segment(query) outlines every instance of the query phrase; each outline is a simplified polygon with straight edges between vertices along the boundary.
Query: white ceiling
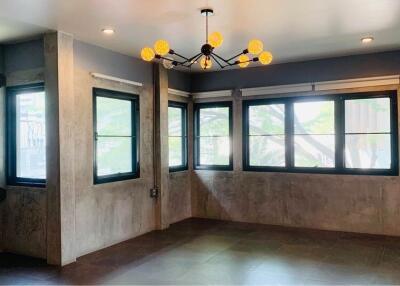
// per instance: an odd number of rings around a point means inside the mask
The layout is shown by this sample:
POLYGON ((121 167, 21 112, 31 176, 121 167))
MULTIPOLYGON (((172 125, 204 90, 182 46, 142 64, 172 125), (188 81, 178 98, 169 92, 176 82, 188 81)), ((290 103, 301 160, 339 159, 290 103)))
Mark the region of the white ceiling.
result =
POLYGON ((189 57, 198 52, 205 39, 204 19, 199 12, 201 8, 211 6, 215 11, 215 15, 210 18, 210 31, 220 31, 224 36, 224 44, 215 51, 226 58, 244 49, 251 38, 260 38, 265 43, 265 48, 273 53, 275 63, 357 53, 362 53, 400 48, 400 0, 212 0, 0 0, 0 42, 13 41, 49 30, 59 30, 73 34, 75 38, 132 56, 139 57, 141 48, 146 45, 152 45, 155 40, 161 38, 167 39, 174 50, 189 57), (371 35, 376 39, 369 46, 361 45, 359 38, 371 35), (111 36, 103 35, 100 30, 105 27, 112 27, 117 32, 111 36))

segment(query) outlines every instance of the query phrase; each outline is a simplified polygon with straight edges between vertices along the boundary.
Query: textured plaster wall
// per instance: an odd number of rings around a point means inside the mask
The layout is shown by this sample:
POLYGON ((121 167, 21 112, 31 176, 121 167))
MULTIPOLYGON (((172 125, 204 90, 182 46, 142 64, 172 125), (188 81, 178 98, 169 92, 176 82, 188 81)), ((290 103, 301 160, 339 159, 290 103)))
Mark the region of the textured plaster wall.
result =
POLYGON ((240 92, 235 91, 234 96, 234 132, 233 137, 234 171, 194 171, 192 178, 192 208, 193 216, 198 217, 247 222, 310 228, 378 234, 400 235, 400 177, 312 174, 270 173, 266 172, 242 172, 241 142, 242 125, 240 92))
POLYGON ((105 80, 94 79, 89 72, 100 72, 113 76, 120 76, 114 73, 112 68, 108 70, 108 63, 112 62, 112 56, 123 65, 133 65, 133 67, 121 66, 122 70, 130 70, 135 66, 130 57, 120 60, 121 55, 111 53, 107 51, 98 51, 100 48, 76 42, 74 46, 74 67, 75 117, 75 185, 76 207, 76 257, 80 256, 153 230, 155 226, 155 202, 149 195, 149 191, 153 186, 154 182, 153 165, 153 104, 152 71, 149 65, 139 66, 140 78, 129 78, 129 79, 143 82, 143 88, 138 88, 105 80), (92 87, 98 87, 126 92, 140 95, 140 178, 131 180, 95 185, 93 183, 93 132, 92 87), (107 54, 110 58, 90 57, 96 63, 89 63, 88 58, 84 58, 91 47, 101 55, 107 54), (99 70, 93 68, 98 66, 99 70))
POLYGON ((170 172, 169 175, 169 219, 170 223, 177 222, 192 216, 191 205, 191 174, 193 170, 192 165, 193 167, 192 152, 189 150, 192 150, 192 119, 192 114, 193 104, 191 99, 184 97, 179 96, 169 95, 169 100, 181 102, 184 102, 188 104, 188 136, 189 134, 188 143, 188 148, 189 152, 188 161, 188 170, 176 172, 170 172))

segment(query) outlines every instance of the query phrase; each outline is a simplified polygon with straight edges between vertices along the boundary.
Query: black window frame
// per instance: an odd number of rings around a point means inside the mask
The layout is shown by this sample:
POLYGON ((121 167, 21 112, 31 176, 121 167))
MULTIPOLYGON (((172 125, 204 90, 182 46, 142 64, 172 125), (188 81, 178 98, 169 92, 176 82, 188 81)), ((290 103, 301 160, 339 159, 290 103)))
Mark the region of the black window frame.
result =
POLYGON ((170 136, 168 133, 168 138, 171 137, 181 137, 182 139, 182 148, 181 153, 182 151, 183 164, 181 165, 173 166, 169 166, 169 172, 175 172, 188 170, 188 104, 183 102, 173 101, 169 100, 171 101, 168 101, 168 107, 178 108, 182 110, 181 119, 182 123, 181 127, 183 132, 182 136, 170 136))
MULTIPOLYGON (((17 167, 17 162, 16 158, 17 154, 16 145, 17 136, 16 131, 16 97, 21 91, 26 92, 45 92, 45 86, 43 82, 38 83, 6 87, 6 152, 7 153, 6 160, 6 173, 7 185, 32 187, 45 188, 47 180, 43 179, 27 178, 17 177, 16 173, 17 167)), ((46 169, 47 167, 47 161, 46 163, 46 169)), ((47 169, 46 171, 46 177, 47 175, 47 169)))
POLYGON ((194 106, 194 147, 194 170, 208 170, 233 171, 233 121, 232 108, 233 104, 232 101, 221 101, 217 102, 195 103, 194 106), (230 143, 229 158, 229 165, 202 165, 198 162, 200 162, 200 150, 199 146, 200 142, 200 135, 199 137, 200 130, 200 126, 199 122, 200 118, 200 109, 212 108, 214 107, 227 107, 229 110, 229 139, 230 143))
POLYGON ((140 177, 140 108, 139 95, 100 88, 93 88, 93 159, 93 181, 95 185, 100 184, 121 181, 135 179, 140 177), (132 137, 132 172, 127 172, 115 174, 99 176, 97 174, 97 138, 99 137, 97 133, 97 97, 104 97, 123 100, 131 102, 131 121, 132 135, 127 137, 132 137))
POLYGON ((397 92, 394 90, 386 90, 384 91, 363 92, 351 93, 322 95, 320 96, 303 96, 276 98, 248 99, 242 101, 243 105, 242 115, 243 121, 243 135, 242 139, 243 147, 243 171, 268 172, 305 173, 330 174, 369 175, 398 176, 399 172, 398 145, 398 131, 397 92), (391 140, 391 169, 377 169, 345 168, 345 101, 355 99, 370 99, 373 98, 390 98, 390 124, 391 128, 390 132, 391 140), (332 168, 308 167, 294 167, 294 122, 293 118, 294 112, 294 102, 309 102, 316 101, 333 101, 335 110, 334 112, 335 136, 335 166, 332 168), (249 165, 249 121, 248 114, 249 106, 256 105, 264 105, 267 104, 285 104, 285 167, 253 166, 249 165))

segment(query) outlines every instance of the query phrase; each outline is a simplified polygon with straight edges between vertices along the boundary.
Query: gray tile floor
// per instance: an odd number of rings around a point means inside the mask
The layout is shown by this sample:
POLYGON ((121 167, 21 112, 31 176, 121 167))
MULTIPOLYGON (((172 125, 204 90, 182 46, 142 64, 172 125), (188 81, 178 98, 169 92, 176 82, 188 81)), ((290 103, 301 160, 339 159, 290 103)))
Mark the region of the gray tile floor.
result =
POLYGON ((289 284, 310 285, 337 284, 359 284, 367 285, 400 284, 400 238, 307 230, 198 219, 190 219, 173 225, 167 231, 156 231, 80 258, 77 262, 61 269, 45 265, 44 261, 7 254, 0 254, 0 284, 99 284, 206 285, 224 284, 235 285, 285 285, 289 284))

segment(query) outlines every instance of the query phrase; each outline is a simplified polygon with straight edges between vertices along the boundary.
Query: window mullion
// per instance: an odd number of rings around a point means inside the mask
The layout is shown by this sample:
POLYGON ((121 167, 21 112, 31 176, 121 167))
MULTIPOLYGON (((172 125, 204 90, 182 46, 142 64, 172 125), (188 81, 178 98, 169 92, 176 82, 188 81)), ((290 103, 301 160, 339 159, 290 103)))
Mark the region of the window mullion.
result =
POLYGON ((344 107, 344 100, 341 98, 335 100, 335 168, 338 170, 343 170, 345 166, 344 162, 345 162, 344 154, 345 142, 345 132, 344 128, 345 128, 344 124, 345 120, 344 118, 345 114, 344 107))
POLYGON ((394 173, 398 174, 399 165, 398 148, 398 112, 397 97, 397 93, 395 93, 389 97, 390 99, 390 121, 391 143, 391 169, 392 169, 394 173))
POLYGON ((286 168, 290 169, 294 167, 294 115, 293 102, 289 102, 285 104, 285 135, 286 133, 285 140, 285 152, 286 168))

